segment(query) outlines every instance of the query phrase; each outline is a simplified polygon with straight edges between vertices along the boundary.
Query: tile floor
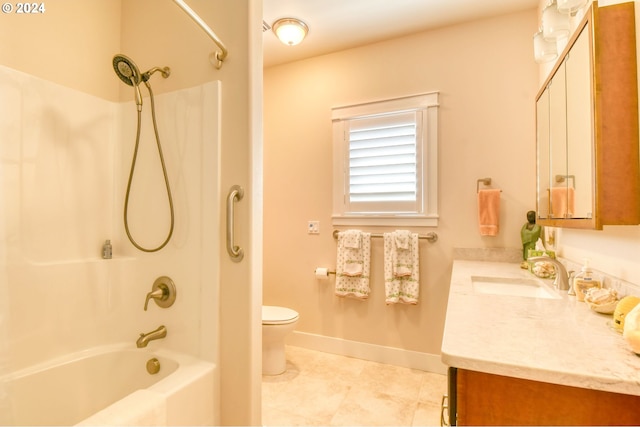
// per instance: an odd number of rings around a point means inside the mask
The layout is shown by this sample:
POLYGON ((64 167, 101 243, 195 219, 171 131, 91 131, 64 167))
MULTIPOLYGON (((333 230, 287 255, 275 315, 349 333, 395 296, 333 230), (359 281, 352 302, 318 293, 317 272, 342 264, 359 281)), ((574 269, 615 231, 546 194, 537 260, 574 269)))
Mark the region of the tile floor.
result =
POLYGON ((447 387, 446 376, 437 374, 325 353, 287 345, 287 372, 278 376, 262 376, 262 425, 267 426, 302 426, 306 425, 357 426, 392 425, 399 426, 440 425, 440 404, 447 387))

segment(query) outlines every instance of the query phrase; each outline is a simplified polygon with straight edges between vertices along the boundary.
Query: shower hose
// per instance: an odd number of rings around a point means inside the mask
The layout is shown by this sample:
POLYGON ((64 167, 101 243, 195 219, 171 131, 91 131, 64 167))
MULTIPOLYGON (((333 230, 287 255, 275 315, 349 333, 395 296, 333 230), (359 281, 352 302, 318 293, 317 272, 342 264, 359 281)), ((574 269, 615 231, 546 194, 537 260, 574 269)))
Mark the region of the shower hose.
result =
POLYGON ((170 227, 166 239, 158 246, 154 248, 146 248, 137 243, 131 234, 128 222, 128 207, 131 187, 139 149, 141 130, 141 108, 138 108, 137 117, 137 127, 135 147, 127 185, 124 206, 124 225, 127 236, 131 243, 138 249, 145 252, 156 252, 165 247, 171 238, 174 228, 174 208, 170 186, 157 126, 153 93, 150 85, 146 80, 144 82, 150 94, 151 110, 152 120, 158 152, 162 168, 170 210, 170 227))

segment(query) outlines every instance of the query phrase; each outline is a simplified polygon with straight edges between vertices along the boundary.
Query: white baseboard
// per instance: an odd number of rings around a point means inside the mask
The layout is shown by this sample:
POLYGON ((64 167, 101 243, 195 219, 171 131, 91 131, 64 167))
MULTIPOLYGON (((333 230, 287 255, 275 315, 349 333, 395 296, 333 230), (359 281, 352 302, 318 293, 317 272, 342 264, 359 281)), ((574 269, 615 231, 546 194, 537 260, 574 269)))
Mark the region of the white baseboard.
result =
POLYGON ((424 353, 397 348, 377 345, 308 333, 294 331, 286 338, 286 344, 314 350, 382 363, 446 375, 447 371, 447 366, 443 364, 439 355, 424 353))

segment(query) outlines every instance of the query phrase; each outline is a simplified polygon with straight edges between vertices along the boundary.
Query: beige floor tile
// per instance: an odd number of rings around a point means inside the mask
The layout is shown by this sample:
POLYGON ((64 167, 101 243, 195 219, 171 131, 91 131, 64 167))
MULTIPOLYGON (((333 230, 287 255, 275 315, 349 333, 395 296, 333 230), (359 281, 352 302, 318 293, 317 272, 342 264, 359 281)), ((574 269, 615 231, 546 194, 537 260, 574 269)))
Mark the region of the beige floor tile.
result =
POLYGON ((395 396, 357 387, 354 387, 348 394, 340 408, 331 421, 331 425, 338 426, 381 426, 379 425, 406 426, 411 425, 413 420, 415 411, 417 406, 417 402, 395 396))
POLYGON ((269 407, 277 409, 301 416, 321 421, 327 423, 337 411, 349 390, 349 386, 334 381, 315 378, 304 374, 300 374, 295 378, 282 386, 278 386, 278 392, 273 395, 268 403, 269 407))
POLYGON ((413 419, 412 426, 440 426, 440 421, 441 409, 440 405, 432 402, 418 402, 417 408, 413 419))
POLYGON ((309 366, 303 370, 308 375, 320 378, 329 378, 349 385, 358 379, 362 372, 368 362, 363 360, 354 358, 325 353, 320 353, 309 366))
POLYGON ((262 426, 318 426, 327 425, 326 421, 320 421, 301 416, 277 409, 263 406, 262 411, 262 426))
POLYGON ((262 377, 262 398, 263 424, 267 426, 288 425, 393 425, 400 426, 423 425, 438 425, 440 421, 440 405, 442 396, 446 391, 446 376, 300 348, 287 345, 287 370, 283 375, 262 377))
POLYGON ((443 395, 447 393, 447 376, 433 373, 425 373, 424 379, 421 385, 420 392, 418 398, 419 402, 440 402, 443 395))
POLYGON ((370 390, 392 395, 411 400, 417 401, 426 372, 396 366, 370 362, 366 365, 358 379, 358 384, 368 388, 370 390))

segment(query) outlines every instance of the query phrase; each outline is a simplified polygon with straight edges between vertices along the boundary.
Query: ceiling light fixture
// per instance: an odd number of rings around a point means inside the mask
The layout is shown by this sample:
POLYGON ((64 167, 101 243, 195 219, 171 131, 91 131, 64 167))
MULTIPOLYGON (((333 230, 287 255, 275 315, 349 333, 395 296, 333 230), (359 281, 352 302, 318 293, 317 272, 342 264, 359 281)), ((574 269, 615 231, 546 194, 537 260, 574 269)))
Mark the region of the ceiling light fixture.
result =
POLYGON ((273 31, 281 42, 287 45, 292 46, 299 44, 306 36, 309 30, 307 25, 301 20, 294 18, 281 18, 274 22, 272 26, 273 31))

